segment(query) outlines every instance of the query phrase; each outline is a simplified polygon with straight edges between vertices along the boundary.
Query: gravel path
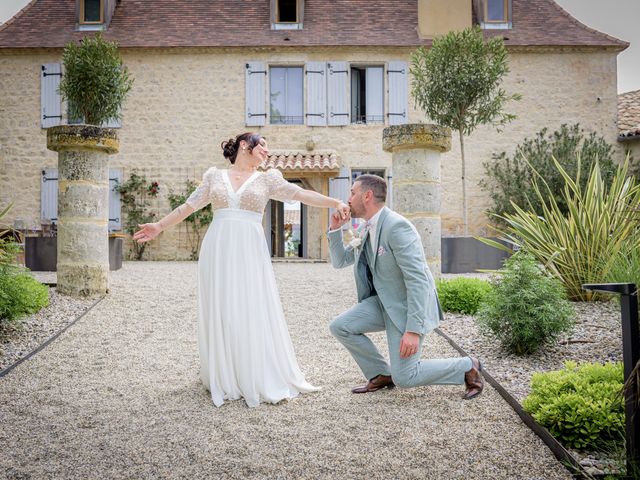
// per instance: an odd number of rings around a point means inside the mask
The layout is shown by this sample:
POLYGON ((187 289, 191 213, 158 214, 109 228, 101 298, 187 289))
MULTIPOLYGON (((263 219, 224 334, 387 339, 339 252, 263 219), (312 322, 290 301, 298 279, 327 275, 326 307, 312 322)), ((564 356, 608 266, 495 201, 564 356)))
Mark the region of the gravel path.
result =
MULTIPOLYGON (((478 400, 462 401, 463 386, 429 387, 352 396, 350 387, 363 381, 348 353, 330 336, 327 326, 331 319, 356 301, 351 269, 336 271, 326 264, 275 264, 290 331, 301 366, 310 381, 324 390, 285 403, 248 409, 242 401, 230 402, 217 410, 199 381, 196 336, 195 263, 127 262, 122 270, 112 273, 112 293, 45 350, 0 379, 0 446, 0 478, 398 478, 445 479, 571 479, 568 472, 490 386, 478 400)), ((423 356, 453 356, 457 354, 441 337, 431 334, 423 356)), ((383 333, 374 337, 379 345, 385 345, 383 333)))

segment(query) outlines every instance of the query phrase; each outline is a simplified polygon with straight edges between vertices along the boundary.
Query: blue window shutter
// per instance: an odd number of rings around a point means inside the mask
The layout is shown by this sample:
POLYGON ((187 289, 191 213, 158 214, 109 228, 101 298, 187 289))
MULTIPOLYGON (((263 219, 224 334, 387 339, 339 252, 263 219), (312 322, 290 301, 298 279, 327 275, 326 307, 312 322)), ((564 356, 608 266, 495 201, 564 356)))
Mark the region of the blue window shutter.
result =
POLYGON ((58 216, 58 170, 55 168, 47 168, 42 170, 41 189, 41 219, 48 219, 57 224, 58 216))
POLYGON ((349 78, 348 66, 346 62, 332 62, 328 62, 327 69, 328 74, 327 78, 328 116, 327 121, 330 126, 348 125, 350 121, 350 110, 348 98, 349 78))
MULTIPOLYGON (((329 196, 340 200, 347 204, 350 195, 351 183, 351 176, 349 167, 341 167, 338 176, 329 179, 329 196)), ((329 217, 335 212, 335 209, 331 208, 329 217)), ((345 228, 350 226, 348 221, 345 228)))
POLYGON ((116 231, 122 229, 121 214, 121 197, 120 193, 114 190, 116 186, 122 183, 123 175, 122 169, 117 169, 113 168, 109 170, 109 231, 116 231))
POLYGON ((41 128, 47 128, 61 124, 62 115, 61 98, 59 91, 59 87, 62 75, 61 70, 61 66, 58 62, 41 65, 41 128))
POLYGON ((327 119, 326 110, 327 106, 326 95, 327 87, 326 64, 323 62, 310 62, 306 64, 305 72, 307 83, 307 111, 306 115, 307 125, 312 126, 327 126, 327 119))
POLYGON ((245 122, 247 126, 264 126, 266 122, 266 78, 267 72, 264 62, 248 62, 245 66, 245 95, 246 99, 245 116, 245 122))
POLYGON ((368 67, 366 70, 366 123, 384 123, 384 79, 383 67, 368 67))
POLYGON ((389 97, 389 110, 388 114, 389 120, 389 125, 408 124, 408 66, 407 62, 401 61, 391 61, 388 65, 387 75, 388 73, 389 97))

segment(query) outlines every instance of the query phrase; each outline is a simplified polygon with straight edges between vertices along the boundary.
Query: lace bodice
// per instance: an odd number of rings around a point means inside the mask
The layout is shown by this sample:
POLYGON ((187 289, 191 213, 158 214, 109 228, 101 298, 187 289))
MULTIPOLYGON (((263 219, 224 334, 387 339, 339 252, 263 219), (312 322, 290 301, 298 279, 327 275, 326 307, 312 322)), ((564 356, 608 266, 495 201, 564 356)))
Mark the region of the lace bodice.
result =
POLYGON ((296 193, 303 189, 299 186, 286 181, 279 170, 271 169, 265 172, 256 172, 241 185, 238 190, 234 191, 229 178, 227 170, 212 167, 204 173, 202 181, 198 187, 185 202, 197 211, 211 203, 214 210, 224 208, 231 208, 240 209, 263 213, 266 203, 271 199, 282 201, 292 201, 296 193))

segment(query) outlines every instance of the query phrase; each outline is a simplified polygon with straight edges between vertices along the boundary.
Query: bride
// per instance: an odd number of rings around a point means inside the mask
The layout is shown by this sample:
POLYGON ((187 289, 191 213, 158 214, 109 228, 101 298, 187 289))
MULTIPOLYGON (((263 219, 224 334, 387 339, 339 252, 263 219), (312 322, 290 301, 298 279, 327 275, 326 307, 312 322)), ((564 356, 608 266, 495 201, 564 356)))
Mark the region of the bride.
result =
POLYGON ((279 170, 272 169, 262 173, 256 169, 268 156, 267 142, 259 134, 248 132, 222 143, 223 155, 232 163, 229 169, 211 168, 205 172, 201 183, 184 204, 156 223, 143 224, 133 237, 136 242, 150 241, 164 230, 179 223, 195 211, 211 203, 214 211, 213 221, 202 242, 198 265, 198 336, 201 381, 210 392, 213 403, 219 407, 227 400, 243 398, 250 408, 262 402, 274 403, 319 389, 307 383, 298 365, 288 331, 262 226, 262 213, 269 200, 298 201, 314 207, 336 208, 345 219, 349 216, 349 207, 340 201, 300 187, 285 180, 279 170))

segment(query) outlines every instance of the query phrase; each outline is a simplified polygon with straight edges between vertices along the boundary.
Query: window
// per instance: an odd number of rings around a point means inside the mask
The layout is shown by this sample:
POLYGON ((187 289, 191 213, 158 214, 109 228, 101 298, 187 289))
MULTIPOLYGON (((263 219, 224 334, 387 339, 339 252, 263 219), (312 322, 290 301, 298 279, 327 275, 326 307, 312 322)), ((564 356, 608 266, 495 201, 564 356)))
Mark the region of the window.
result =
POLYGON ((304 123, 303 108, 303 67, 270 67, 270 123, 275 124, 294 124, 299 125, 304 123))
POLYGON ((512 28, 512 0, 474 0, 474 8, 481 27, 487 29, 507 29, 512 28))
POLYGON ((281 23, 298 23, 298 11, 297 0, 277 0, 276 22, 281 23))
POLYGON ((384 70, 382 66, 376 67, 351 67, 351 123, 363 124, 372 123, 384 123, 384 116, 383 105, 384 97, 383 74, 384 70))
POLYGON ((80 24, 99 24, 103 23, 103 10, 104 12, 103 4, 103 0, 80 0, 80 24))
POLYGON ((484 19, 485 23, 508 23, 508 0, 485 0, 485 6, 484 19))

